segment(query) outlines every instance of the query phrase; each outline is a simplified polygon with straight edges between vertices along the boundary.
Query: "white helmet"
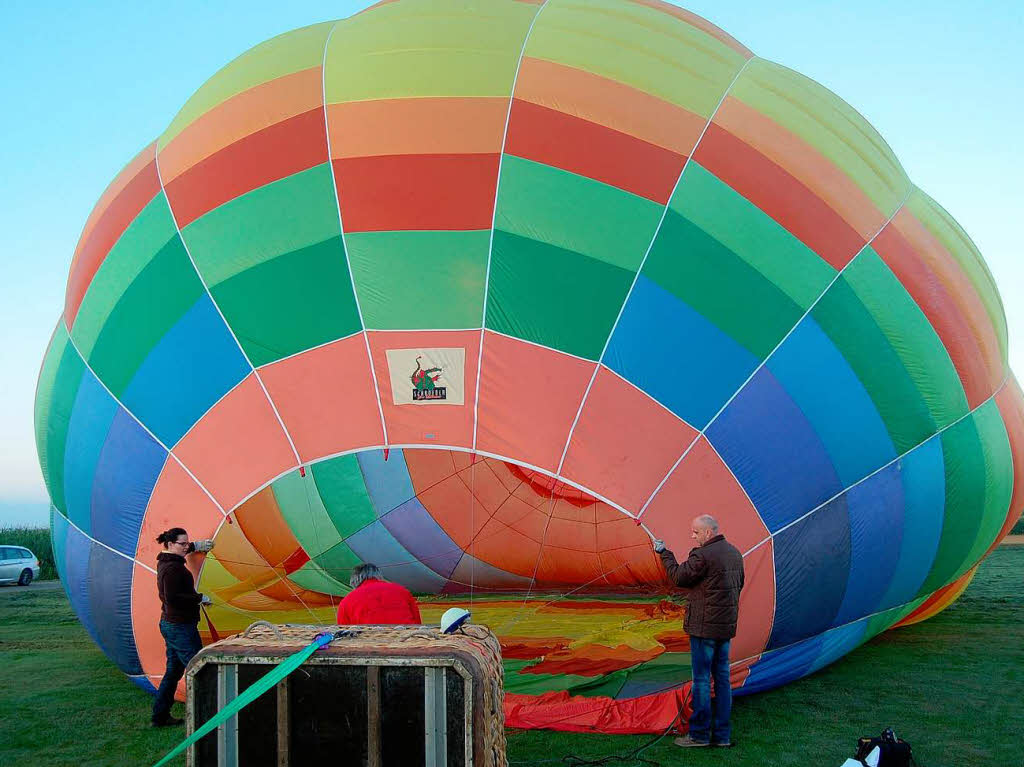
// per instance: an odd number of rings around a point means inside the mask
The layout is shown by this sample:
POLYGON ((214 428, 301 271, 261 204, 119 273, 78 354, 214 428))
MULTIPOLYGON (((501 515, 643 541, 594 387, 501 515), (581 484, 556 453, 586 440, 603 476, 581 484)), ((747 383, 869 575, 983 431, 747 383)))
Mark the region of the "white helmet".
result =
POLYGON ((453 633, 469 620, 471 615, 469 611, 465 609, 457 607, 449 608, 442 616, 440 625, 442 633, 449 634, 453 633))

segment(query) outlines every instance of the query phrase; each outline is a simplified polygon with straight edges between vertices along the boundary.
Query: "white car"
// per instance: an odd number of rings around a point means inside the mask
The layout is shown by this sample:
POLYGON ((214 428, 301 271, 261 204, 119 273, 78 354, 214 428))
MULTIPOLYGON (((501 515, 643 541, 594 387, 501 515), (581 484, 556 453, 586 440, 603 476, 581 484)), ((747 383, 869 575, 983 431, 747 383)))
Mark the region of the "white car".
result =
POLYGON ((23 586, 27 586, 35 579, 39 577, 40 569, 39 562, 35 555, 27 548, 7 545, 0 545, 0 584, 7 584, 16 583, 23 586))

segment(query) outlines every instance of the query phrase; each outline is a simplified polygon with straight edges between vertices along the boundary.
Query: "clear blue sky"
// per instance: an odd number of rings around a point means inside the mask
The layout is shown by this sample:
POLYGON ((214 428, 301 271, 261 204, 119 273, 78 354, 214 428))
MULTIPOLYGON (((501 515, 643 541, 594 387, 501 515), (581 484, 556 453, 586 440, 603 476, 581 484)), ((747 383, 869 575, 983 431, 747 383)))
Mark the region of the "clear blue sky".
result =
MULTIPOLYGON (((6 117, 0 120, 0 230, 4 240, 0 267, 0 525, 46 521, 47 502, 34 447, 32 408, 37 373, 50 333, 61 311, 68 266, 85 218, 109 181, 134 154, 160 133, 186 99, 223 64, 264 39, 306 24, 346 16, 370 3, 341 2, 230 0, 163 3, 6 0, 0 32, 0 103, 6 117)), ((1018 0, 989 0, 975 4, 942 0, 894 2, 815 0, 696 0, 683 5, 721 26, 759 55, 791 67, 829 87, 863 113, 889 142, 913 180, 957 217, 984 254, 1000 288, 1009 320, 1011 365, 1024 374, 1024 274, 1018 229, 1024 212, 1024 153, 1021 149, 1024 102, 1019 47, 1024 35, 1024 4, 1018 0)))

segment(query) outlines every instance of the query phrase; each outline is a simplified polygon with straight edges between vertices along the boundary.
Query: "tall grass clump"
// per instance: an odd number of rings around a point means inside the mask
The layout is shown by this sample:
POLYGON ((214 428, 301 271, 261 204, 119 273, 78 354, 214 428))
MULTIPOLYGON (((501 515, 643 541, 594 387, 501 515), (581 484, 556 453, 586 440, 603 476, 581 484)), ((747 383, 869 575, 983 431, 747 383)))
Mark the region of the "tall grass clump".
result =
POLYGON ((25 547, 31 550, 39 560, 40 566, 40 580, 49 580, 58 578, 54 560, 49 529, 41 527, 29 527, 5 526, 0 528, 0 545, 15 545, 25 547))

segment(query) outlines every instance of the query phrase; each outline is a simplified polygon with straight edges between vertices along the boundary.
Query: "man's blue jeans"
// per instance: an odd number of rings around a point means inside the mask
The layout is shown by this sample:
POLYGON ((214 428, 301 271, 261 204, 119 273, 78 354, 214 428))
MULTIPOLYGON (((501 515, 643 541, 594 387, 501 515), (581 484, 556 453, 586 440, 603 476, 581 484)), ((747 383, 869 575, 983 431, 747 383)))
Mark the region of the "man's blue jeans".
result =
POLYGON ((159 626, 165 641, 167 665, 153 705, 152 718, 153 722, 162 722, 168 720, 176 688, 183 675, 187 664, 203 647, 196 624, 179 624, 161 620, 159 626))
POLYGON ((730 681, 729 664, 730 640, 711 639, 691 636, 690 641, 693 682, 692 687, 692 702, 693 712, 689 720, 689 735, 694 740, 704 742, 730 742, 730 721, 732 697, 730 681), (715 696, 714 717, 712 713, 710 680, 713 676, 715 684, 715 696))

